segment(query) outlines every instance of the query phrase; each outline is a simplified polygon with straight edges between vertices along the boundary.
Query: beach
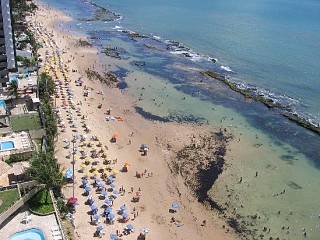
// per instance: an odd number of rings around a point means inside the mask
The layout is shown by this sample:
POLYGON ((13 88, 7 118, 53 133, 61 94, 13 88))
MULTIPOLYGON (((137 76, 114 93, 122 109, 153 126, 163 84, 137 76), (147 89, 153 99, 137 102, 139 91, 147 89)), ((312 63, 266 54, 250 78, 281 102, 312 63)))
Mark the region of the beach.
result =
MULTIPOLYGON (((72 168, 70 149, 66 148, 66 142, 70 142, 74 135, 87 135, 87 140, 81 143, 79 139, 76 143, 77 151, 75 155, 75 197, 79 198, 74 215, 74 233, 75 239, 92 239, 98 225, 91 224, 90 214, 90 206, 85 204, 89 196, 83 196, 84 190, 81 186, 84 173, 90 169, 93 164, 88 164, 83 170, 81 166, 85 160, 81 158, 80 151, 84 151, 88 156, 93 149, 105 149, 106 159, 111 161, 112 171, 116 170, 116 189, 122 190, 115 200, 112 207, 115 213, 124 204, 128 208, 129 220, 126 224, 116 221, 111 225, 104 223, 104 217, 101 221, 102 232, 107 235, 123 231, 127 224, 132 224, 135 230, 132 234, 123 236, 123 239, 136 239, 144 228, 148 228, 147 239, 205 239, 209 236, 213 239, 239 239, 232 228, 228 226, 210 206, 199 203, 195 192, 185 184, 186 178, 173 170, 172 164, 177 152, 182 149, 194 139, 197 143, 201 142, 201 136, 209 136, 209 132, 219 133, 224 131, 205 124, 189 123, 163 122, 147 120, 136 112, 134 101, 118 88, 110 88, 97 80, 89 80, 85 72, 89 69, 101 73, 106 67, 107 63, 101 63, 97 49, 92 45, 81 46, 80 41, 91 42, 86 36, 77 36, 70 34, 67 28, 61 29, 65 22, 71 21, 70 16, 37 2, 39 9, 30 21, 39 28, 38 32, 45 42, 45 46, 39 50, 40 55, 50 58, 57 52, 61 51, 60 57, 69 70, 66 74, 71 81, 67 84, 61 84, 60 89, 61 94, 71 92, 75 108, 71 110, 65 106, 61 97, 53 100, 63 124, 59 123, 59 132, 56 142, 56 156, 63 170, 72 168), (141 144, 147 144, 150 149, 147 156, 143 156, 139 150, 141 144), (142 192, 139 202, 131 202, 137 191, 142 192), (175 213, 170 212, 173 203, 178 203, 179 207, 175 213), (121 172, 125 163, 129 163, 128 172, 121 172), (83 82, 81 86, 77 86, 76 82, 80 77, 83 82), (110 142, 111 137, 116 134, 116 142, 110 142), (84 89, 88 90, 88 96, 84 97, 84 89), (87 147, 90 142, 94 145, 102 145, 87 147), (108 109, 112 109, 110 114, 106 114, 108 109), (72 123, 68 124, 71 116, 72 123), (70 125, 77 125, 76 129, 70 125), (94 142, 93 138, 99 139, 94 142), (98 108, 99 103, 103 105, 98 108)), ((88 180, 92 188, 91 193, 95 199, 94 203, 98 208, 98 214, 103 213, 104 200, 100 200, 95 185, 91 185, 94 181, 92 172, 88 180)), ((63 193, 66 199, 72 197, 72 183, 63 187, 63 193)), ((103 158, 97 157, 98 166, 103 165, 103 158)), ((66 78, 59 71, 58 80, 62 81, 66 78)), ((193 169, 191 164, 189 172, 184 172, 185 175, 192 174, 193 169)), ((228 149, 228 141, 223 142, 223 148, 228 149)), ((219 139, 212 142, 220 146, 219 139)), ((52 64, 58 64, 57 58, 52 64)), ((117 214, 116 218, 123 218, 117 214)), ((109 63, 114 60, 108 59, 109 63)))

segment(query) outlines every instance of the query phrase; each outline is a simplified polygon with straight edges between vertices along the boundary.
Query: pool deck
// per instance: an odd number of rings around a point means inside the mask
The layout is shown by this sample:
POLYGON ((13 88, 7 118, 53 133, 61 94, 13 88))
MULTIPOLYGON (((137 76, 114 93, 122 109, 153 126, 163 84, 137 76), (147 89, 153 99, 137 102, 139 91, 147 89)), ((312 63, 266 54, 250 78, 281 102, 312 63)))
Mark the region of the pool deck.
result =
POLYGON ((46 240, 53 240, 52 232, 51 230, 55 228, 58 228, 58 224, 56 219, 55 214, 53 214, 45 216, 40 216, 32 214, 31 215, 31 221, 28 223, 23 223, 21 222, 25 213, 27 210, 26 206, 20 209, 20 210, 17 214, 12 216, 1 226, 0 227, 1 231, 0 232, 0 239, 2 240, 6 240, 10 239, 11 236, 17 232, 20 232, 28 229, 35 228, 40 229, 43 233, 45 237, 46 240))
POLYGON ((14 148, 12 149, 4 150, 0 150, 0 157, 4 158, 10 156, 10 155, 15 153, 30 152, 33 150, 33 144, 27 132, 19 132, 19 133, 15 133, 9 136, 2 137, 0 138, 0 142, 12 141, 14 144, 14 148))

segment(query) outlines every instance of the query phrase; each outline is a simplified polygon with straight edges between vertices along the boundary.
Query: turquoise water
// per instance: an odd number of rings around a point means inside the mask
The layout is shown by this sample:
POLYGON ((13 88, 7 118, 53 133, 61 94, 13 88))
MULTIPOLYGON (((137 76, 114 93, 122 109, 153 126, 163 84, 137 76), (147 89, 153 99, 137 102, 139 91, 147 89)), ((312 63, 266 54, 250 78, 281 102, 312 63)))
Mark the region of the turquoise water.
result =
POLYGON ((307 117, 312 118, 316 123, 319 119, 319 107, 317 103, 319 53, 317 44, 319 37, 319 3, 315 1, 300 2, 296 1, 216 1, 212 2, 186 1, 144 1, 140 0, 128 1, 96 1, 100 4, 121 14, 123 18, 113 22, 85 20, 94 17, 94 7, 82 1, 48 1, 49 3, 67 12, 77 20, 66 25, 75 31, 88 34, 97 47, 109 46, 118 48, 122 60, 111 60, 102 56, 101 61, 128 86, 123 93, 130 96, 140 114, 148 118, 168 121, 209 123, 217 127, 225 128, 235 136, 228 153, 228 165, 209 192, 210 196, 220 205, 226 208, 224 214, 229 218, 237 219, 239 224, 245 226, 247 239, 257 239, 259 235, 264 235, 264 239, 302 239, 303 235, 302 229, 305 228, 310 239, 318 240, 320 235, 319 220, 320 211, 318 202, 320 192, 315 191, 320 183, 319 173, 320 165, 319 157, 320 141, 319 136, 289 121, 274 110, 269 110, 262 104, 247 100, 220 83, 202 76, 199 71, 205 69, 214 70, 227 75, 234 81, 239 81, 259 88, 261 94, 266 93, 307 117), (129 29, 151 37, 131 39, 120 29, 129 29), (216 58, 220 61, 214 64, 211 58, 216 58), (262 227, 267 227, 271 232, 265 232, 262 227), (290 232, 281 228, 290 226, 290 232), (239 184, 239 178, 243 176, 243 183, 239 184), (142 62, 146 64, 142 67, 138 64, 142 62), (167 39, 178 41, 181 45, 167 39), (259 172, 259 176, 255 177, 255 172, 259 172), (187 58, 184 54, 193 55, 187 58))
POLYGON ((43 232, 41 230, 34 228, 20 232, 16 233, 8 240, 45 240, 45 238, 43 232))
POLYGON ((123 15, 124 19, 117 24, 135 31, 160 36, 164 38, 178 41, 199 53, 217 58, 222 65, 230 67, 235 73, 231 75, 236 81, 252 85, 273 93, 278 96, 283 95, 289 98, 282 99, 283 103, 292 107, 297 112, 312 120, 316 123, 320 123, 319 91, 320 87, 320 53, 320 2, 315 0, 297 1, 282 0, 278 1, 270 0, 260 0, 256 1, 242 0, 237 1, 227 0, 204 1, 188 0, 184 1, 158 0, 154 1, 134 0, 113 0, 107 1, 97 0, 96 2, 104 6, 106 5, 123 15))
POLYGON ((15 142, 9 141, 4 141, 6 142, 1 142, 0 145, 0 150, 7 150, 15 148, 14 143, 15 142))
POLYGON ((5 109, 7 109, 6 105, 4 100, 0 100, 0 106, 1 106, 5 109))

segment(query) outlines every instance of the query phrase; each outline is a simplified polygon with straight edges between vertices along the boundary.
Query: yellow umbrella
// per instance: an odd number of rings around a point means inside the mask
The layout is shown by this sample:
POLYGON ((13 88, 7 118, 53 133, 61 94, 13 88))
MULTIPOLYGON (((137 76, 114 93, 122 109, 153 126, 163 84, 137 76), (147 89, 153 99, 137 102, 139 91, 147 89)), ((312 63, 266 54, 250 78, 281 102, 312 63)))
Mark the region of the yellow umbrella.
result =
POLYGON ((93 173, 95 176, 99 174, 99 173, 96 169, 93 173))
POLYGON ((112 171, 114 174, 118 174, 119 172, 119 171, 115 169, 112 171))
POLYGON ((90 174, 89 170, 88 172, 87 170, 85 173, 85 176, 89 176, 90 174))
POLYGON ((86 168, 87 165, 83 163, 83 164, 80 165, 81 168, 86 168))
POLYGON ((108 176, 109 172, 108 170, 104 170, 103 172, 106 176, 107 174, 108 176))

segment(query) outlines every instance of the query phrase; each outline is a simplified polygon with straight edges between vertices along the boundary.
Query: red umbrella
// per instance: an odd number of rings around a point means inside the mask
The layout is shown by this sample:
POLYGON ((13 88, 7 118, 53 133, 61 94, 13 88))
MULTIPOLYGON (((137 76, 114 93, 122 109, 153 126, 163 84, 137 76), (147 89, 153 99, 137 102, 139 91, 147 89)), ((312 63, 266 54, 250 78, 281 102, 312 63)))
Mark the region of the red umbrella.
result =
POLYGON ((136 194, 136 196, 140 197, 142 194, 142 192, 141 191, 137 191, 136 194))
POLYGON ((74 197, 72 197, 68 199, 68 204, 73 204, 79 201, 78 200, 78 199, 74 197))

